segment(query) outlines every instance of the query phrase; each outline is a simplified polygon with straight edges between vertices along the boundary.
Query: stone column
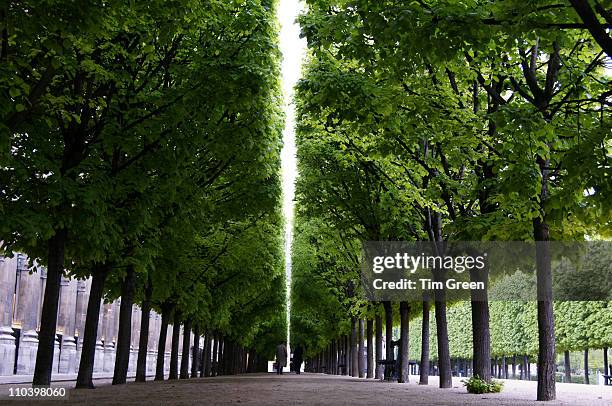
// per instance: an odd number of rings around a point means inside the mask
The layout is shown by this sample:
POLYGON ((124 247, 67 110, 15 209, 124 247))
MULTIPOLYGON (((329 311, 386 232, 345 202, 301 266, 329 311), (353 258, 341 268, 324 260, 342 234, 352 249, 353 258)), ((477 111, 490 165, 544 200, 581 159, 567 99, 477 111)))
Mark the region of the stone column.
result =
POLYGON ((179 336, 178 355, 178 359, 179 373, 180 371, 180 367, 182 360, 182 351, 183 343, 184 329, 184 325, 181 325, 179 331, 179 336))
POLYGON ((199 337, 195 337, 195 336, 192 331, 189 332, 190 336, 190 339, 191 347, 189 350, 189 370, 190 372, 193 364, 193 346, 194 348, 196 344, 195 342, 196 338, 198 340, 197 347, 197 348, 201 348, 200 342, 199 341, 199 337))
POLYGON ((146 368, 147 374, 151 374, 155 372, 155 365, 157 353, 157 345, 159 337, 160 321, 160 315, 152 310, 150 313, 150 323, 148 343, 147 356, 147 366, 146 368))
POLYGON ((138 356, 139 342, 140 330, 142 311, 139 306, 133 304, 132 308, 131 339, 131 344, 129 362, 128 373, 136 373, 136 364, 138 356))
POLYGON ((0 352, 0 376, 5 375, 12 375, 14 371, 14 367, 16 347, 16 341, 13 335, 12 323, 13 319, 14 299, 17 263, 16 257, 8 258, 0 255, 0 352))
POLYGON ((171 353, 172 339, 172 324, 169 324, 168 327, 166 335, 166 344, 164 358, 164 372, 169 372, 170 360, 171 353))
POLYGON ((40 307, 41 289, 41 270, 38 269, 39 274, 35 273, 30 274, 25 256, 21 255, 17 259, 18 283, 18 290, 16 300, 15 324, 22 326, 21 331, 17 362, 17 374, 23 374, 28 375, 33 374, 35 365, 38 343, 38 335, 37 330, 39 322, 38 312, 40 307))
POLYGON ((82 343, 88 302, 91 283, 91 277, 86 280, 81 280, 77 281, 76 295, 74 317, 74 324, 75 328, 74 332, 76 339, 76 360, 75 364, 77 370, 79 365, 82 348, 82 343))
POLYGON ((96 373, 102 372, 104 367, 104 346, 105 328, 107 323, 108 315, 108 308, 109 304, 104 303, 103 299, 101 299, 100 314, 99 312, 98 325, 97 336, 95 348, 94 367, 93 372, 96 373))
POLYGON ((59 307, 58 322, 57 326, 58 334, 61 334, 62 340, 58 372, 61 374, 71 374, 76 372, 76 358, 77 348, 75 337, 75 314, 77 294, 77 280, 74 279, 62 278, 61 285, 61 294, 59 307))
POLYGON ((120 299, 118 299, 108 305, 107 319, 104 337, 104 362, 103 371, 112 373, 114 371, 115 355, 115 347, 116 337, 120 299))

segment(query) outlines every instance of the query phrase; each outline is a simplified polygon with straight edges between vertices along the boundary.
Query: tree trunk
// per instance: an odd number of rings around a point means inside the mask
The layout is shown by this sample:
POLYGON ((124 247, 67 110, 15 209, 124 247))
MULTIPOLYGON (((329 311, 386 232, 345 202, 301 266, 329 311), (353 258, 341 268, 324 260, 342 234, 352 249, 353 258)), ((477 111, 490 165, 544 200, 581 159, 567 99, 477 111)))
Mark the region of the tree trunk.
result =
POLYGON ((226 342, 222 334, 219 334, 219 342, 217 358, 217 362, 218 366, 217 371, 217 375, 223 375, 227 372, 224 369, 224 365, 225 353, 226 347, 225 349, 226 342))
MULTIPOLYGON (((590 2, 578 0, 570 0, 570 3, 583 22, 593 38, 601 48, 607 54, 609 58, 612 58, 612 39, 606 31, 605 25, 601 24, 597 15, 591 7, 590 2)), ((599 5, 596 1, 595 5, 599 5)))
POLYGON ((204 348, 203 361, 202 359, 203 365, 203 377, 210 377, 211 375, 212 364, 211 360, 212 350, 211 352, 212 338, 212 333, 207 331, 205 338, 204 348))
POLYGON ((339 340, 335 339, 332 342, 332 360, 333 374, 338 374, 338 364, 339 344, 339 340))
POLYGON ((213 341, 212 352, 210 358, 210 376, 217 376, 217 375, 219 368, 218 362, 219 344, 219 336, 220 335, 216 334, 213 337, 213 341))
POLYGON ((360 318, 358 324, 359 328, 358 333, 358 374, 359 378, 365 378, 365 367, 364 363, 365 359, 365 349, 364 338, 365 334, 364 327, 364 322, 363 318, 360 318))
MULTIPOLYGON (((536 241, 537 285, 538 304, 537 308, 538 320, 538 371, 537 400, 542 401, 554 400, 556 396, 555 385, 555 367, 556 363, 552 283, 551 255, 549 241, 549 228, 544 219, 537 218, 533 220, 534 236, 536 241)), ((547 190, 544 182, 541 194, 542 204, 546 200, 547 190)))
POLYGON ((398 382, 403 383, 409 382, 409 315, 410 307, 406 301, 400 301, 400 341, 399 354, 400 366, 398 382))
POLYGON ((348 335, 344 335, 344 355, 343 353, 345 366, 343 374, 346 375, 350 375, 352 372, 352 362, 350 352, 350 341, 348 335))
POLYGON ((385 314, 385 328, 386 356, 386 360, 390 361, 394 360, 393 342, 393 315, 392 302, 388 301, 383 302, 385 314))
POLYGON ((224 370, 226 375, 234 375, 235 373, 234 365, 235 359, 235 343, 229 339, 224 342, 224 370))
POLYGON ((183 343, 181 359, 180 372, 180 379, 189 379, 189 363, 190 343, 191 327, 192 323, 190 319, 187 319, 184 324, 183 335, 183 343))
POLYGON ((130 348, 131 340, 132 312, 133 298, 135 286, 135 273, 132 266, 128 266, 126 270, 126 275, 121 287, 121 299, 119 319, 119 327, 116 345, 116 353, 114 371, 112 383, 114 385, 126 383, 127 374, 129 365, 130 348))
POLYGON ((193 342, 192 355, 191 378, 195 378, 198 377, 200 353, 199 345, 200 337, 199 327, 197 323, 193 330, 194 335, 193 342))
POLYGON ((512 360, 512 378, 515 379, 516 377, 516 354, 514 354, 512 360))
POLYGON ((212 358, 211 365, 211 376, 217 376, 218 374, 218 363, 219 335, 215 333, 214 337, 213 350, 211 360, 212 358))
POLYGON ((500 370, 499 366, 498 359, 497 357, 494 357, 493 362, 492 376, 498 378, 500 378, 500 370))
POLYGON ((172 332, 171 354, 170 361, 169 380, 178 379, 178 350, 179 346, 180 326, 180 318, 177 313, 175 313, 174 322, 172 332))
POLYGON ((610 368, 608 362, 608 347, 603 347, 603 353, 604 369, 604 373, 605 375, 609 375, 610 373, 610 368))
POLYGON ((328 344, 323 351, 323 355, 322 353, 323 359, 323 364, 325 367, 325 371, 324 369, 325 374, 330 374, 330 354, 329 356, 330 350, 330 344, 328 344))
POLYGON ((164 374, 165 352, 167 332, 170 316, 171 309, 167 308, 162 308, 162 314, 160 330, 158 344, 156 368, 156 374, 154 379, 157 381, 164 381, 164 374))
POLYGON ((95 356, 95 351, 101 302, 103 294, 105 281, 110 268, 104 265, 95 269, 92 273, 92 281, 88 300, 81 355, 77 379, 76 384, 76 388, 88 388, 93 389, 94 387, 92 380, 95 356))
POLYGON ((366 329, 367 333, 367 378, 374 378, 374 366, 375 368, 374 359, 373 334, 373 322, 372 318, 367 320, 367 325, 366 329))
POLYGON ((450 363, 450 356, 448 336, 448 328, 446 316, 446 304, 443 291, 437 289, 436 293, 435 312, 437 335, 438 358, 439 386, 441 388, 452 388, 452 373, 450 363))
POLYGON ((589 383, 590 385, 589 378, 589 369, 588 364, 589 356, 589 352, 588 348, 584 350, 584 383, 588 385, 589 383))
POLYGON ((571 383, 571 370, 570 357, 570 353, 567 349, 565 352, 564 350, 564 367, 565 379, 566 383, 571 383))
MULTIPOLYGON (((486 291, 479 294, 477 290, 471 289, 471 296, 472 333, 473 347, 473 374, 486 382, 491 382, 491 358, 490 335, 490 328, 489 324, 490 318, 486 291)), ((471 281, 481 281, 485 283, 486 288, 486 279, 481 272, 474 271, 470 271, 470 277, 471 281)))
POLYGON ((356 322, 355 318, 351 318, 351 350, 350 348, 351 353, 352 367, 351 376, 355 377, 359 377, 359 364, 358 360, 357 341, 357 329, 356 322))
POLYGON ((166 337, 168 334, 168 324, 170 320, 170 310, 166 309, 162 309, 162 318, 161 325, 159 328, 159 339, 157 343, 157 363, 155 366, 155 381, 164 381, 164 365, 166 358, 166 337))
POLYGON ((427 297, 424 297, 422 304, 422 332, 421 343, 420 374, 419 385, 427 385, 428 383, 429 370, 430 366, 429 357, 429 338, 430 330, 429 328, 430 304, 427 297))
POLYGON ((136 382, 146 382, 146 366, 148 350, 149 323, 151 306, 152 284, 150 276, 148 276, 144 299, 142 304, 141 315, 141 322, 139 338, 139 347, 136 372, 136 382))
POLYGON ((531 363, 528 363, 527 366, 527 379, 531 381, 531 363))
POLYGON ((64 271, 65 247, 68 234, 66 229, 56 230, 54 235, 47 242, 48 253, 47 254, 47 276, 42 307, 40 327, 38 338, 39 342, 36 357, 35 368, 32 385, 35 386, 48 386, 51 381, 51 377, 55 343, 56 337, 57 317, 62 276, 64 271))
MULTIPOLYGON (((382 333, 383 329, 382 322, 382 317, 378 313, 375 317, 376 341, 375 362, 383 359, 382 349, 383 347, 383 337, 382 333)), ((375 366, 375 379, 381 379, 383 375, 382 370, 382 366, 377 364, 375 366)))

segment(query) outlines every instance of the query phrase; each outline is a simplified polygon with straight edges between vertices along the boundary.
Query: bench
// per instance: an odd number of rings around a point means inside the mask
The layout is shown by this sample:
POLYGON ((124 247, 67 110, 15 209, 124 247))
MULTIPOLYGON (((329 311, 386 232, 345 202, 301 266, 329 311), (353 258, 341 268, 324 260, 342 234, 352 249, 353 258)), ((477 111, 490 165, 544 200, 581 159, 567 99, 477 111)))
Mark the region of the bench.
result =
POLYGON ((339 374, 343 375, 345 371, 346 367, 346 365, 344 364, 340 364, 337 366, 339 374))
POLYGON ((602 375, 604 379, 604 385, 612 385, 612 375, 602 375))
POLYGON ((383 380, 387 381, 391 381, 393 378, 395 374, 396 370, 396 361, 394 360, 378 360, 376 361, 377 365, 381 365, 384 366, 384 371, 383 380))

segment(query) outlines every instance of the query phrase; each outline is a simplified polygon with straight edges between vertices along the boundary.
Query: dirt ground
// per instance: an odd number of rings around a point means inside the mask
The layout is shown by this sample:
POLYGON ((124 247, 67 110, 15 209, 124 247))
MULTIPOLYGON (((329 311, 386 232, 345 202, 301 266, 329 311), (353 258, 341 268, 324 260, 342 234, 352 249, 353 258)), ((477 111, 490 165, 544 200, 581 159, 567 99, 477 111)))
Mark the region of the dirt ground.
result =
MULTIPOLYGON (((90 405, 225 405, 229 404, 252 405, 457 405, 559 405, 584 406, 612 405, 612 386, 605 387, 574 384, 557 384, 557 401, 544 403, 535 401, 536 382, 506 380, 504 391, 499 394, 475 395, 467 394, 458 377, 454 379, 452 389, 438 389, 437 377, 430 377, 430 386, 420 386, 414 383, 417 377, 411 377, 413 382, 405 384, 390 383, 346 377, 317 374, 286 375, 264 374, 245 375, 158 382, 134 383, 112 387, 109 380, 96 382, 98 387, 94 390, 69 390, 69 400, 42 403, 90 405)), ((26 400, 6 402, 7 385, 0 385, 0 404, 41 404, 41 401, 30 401, 26 400)), ((73 387, 74 382, 60 382, 57 386, 73 387)))

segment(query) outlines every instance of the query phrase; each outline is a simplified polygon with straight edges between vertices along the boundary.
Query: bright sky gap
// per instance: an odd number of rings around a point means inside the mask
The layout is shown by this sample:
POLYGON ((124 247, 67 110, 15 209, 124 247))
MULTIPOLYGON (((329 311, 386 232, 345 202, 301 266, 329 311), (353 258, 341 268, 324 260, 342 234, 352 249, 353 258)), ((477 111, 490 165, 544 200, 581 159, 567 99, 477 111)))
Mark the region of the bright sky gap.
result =
POLYGON ((294 88, 300 76, 302 63, 306 47, 305 40, 299 38, 300 29, 296 19, 302 9, 302 3, 297 0, 280 0, 277 15, 280 25, 280 48, 283 56, 282 67, 282 87, 284 99, 285 126, 283 132, 283 148, 281 154, 282 176, 283 210, 285 221, 285 261, 287 304, 287 342, 290 343, 290 311, 291 251, 295 181, 297 172, 295 138, 295 114, 293 101, 294 88))

